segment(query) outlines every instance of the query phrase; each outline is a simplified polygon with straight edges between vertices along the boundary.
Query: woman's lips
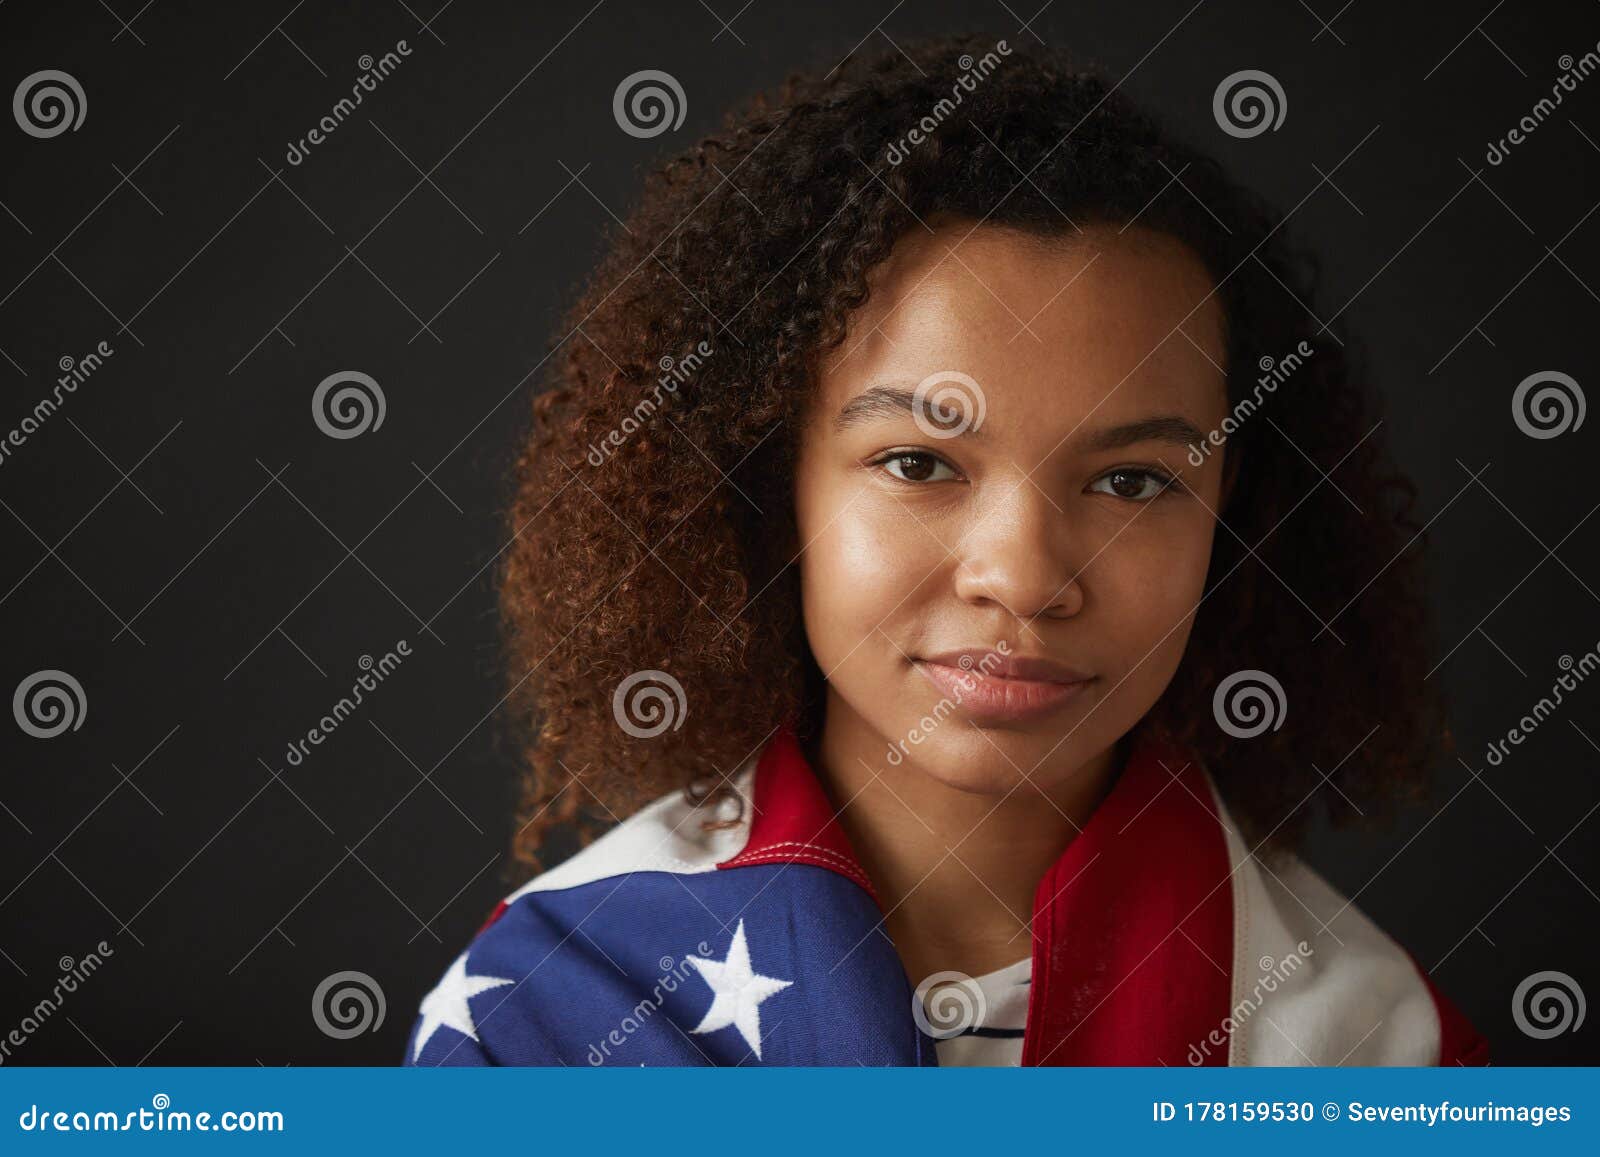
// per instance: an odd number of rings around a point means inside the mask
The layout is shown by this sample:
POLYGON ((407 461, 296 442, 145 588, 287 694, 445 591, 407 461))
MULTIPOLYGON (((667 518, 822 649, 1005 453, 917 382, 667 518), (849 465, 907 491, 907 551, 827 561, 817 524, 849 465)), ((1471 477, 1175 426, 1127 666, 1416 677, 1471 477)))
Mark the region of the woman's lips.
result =
POLYGON ((1061 708, 1076 698, 1092 682, 1092 676, 1071 672, 1076 677, 1043 679, 998 676, 975 665, 969 669, 934 660, 920 659, 913 664, 949 699, 975 720, 985 722, 1012 722, 1041 717, 1061 708))

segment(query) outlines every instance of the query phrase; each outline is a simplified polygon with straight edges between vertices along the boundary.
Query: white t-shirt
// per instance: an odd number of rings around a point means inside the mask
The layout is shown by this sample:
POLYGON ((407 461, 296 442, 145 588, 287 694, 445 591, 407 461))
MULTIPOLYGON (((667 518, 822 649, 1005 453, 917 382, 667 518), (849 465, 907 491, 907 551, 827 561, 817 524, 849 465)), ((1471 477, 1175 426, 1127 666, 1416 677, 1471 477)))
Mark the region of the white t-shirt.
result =
POLYGON ((962 987, 975 989, 981 998, 973 1000, 973 1020, 959 1034, 936 1040, 936 1054, 940 1066, 1018 1066, 1020 1062, 1031 982, 1031 959, 1030 955, 1010 965, 975 978, 962 987))

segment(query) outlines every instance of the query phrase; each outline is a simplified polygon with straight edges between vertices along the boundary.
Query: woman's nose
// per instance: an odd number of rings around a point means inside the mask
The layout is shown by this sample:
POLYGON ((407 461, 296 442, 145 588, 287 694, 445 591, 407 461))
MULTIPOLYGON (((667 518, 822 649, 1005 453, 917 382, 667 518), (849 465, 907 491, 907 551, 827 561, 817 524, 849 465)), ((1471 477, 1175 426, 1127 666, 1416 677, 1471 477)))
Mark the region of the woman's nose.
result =
POLYGON ((1064 618, 1080 613, 1085 595, 1080 580, 1083 560, 1077 559, 1067 515, 1036 485, 1025 478, 1016 488, 979 508, 957 552, 961 560, 956 571, 956 594, 972 604, 996 603, 1023 620, 1044 616, 1064 618))

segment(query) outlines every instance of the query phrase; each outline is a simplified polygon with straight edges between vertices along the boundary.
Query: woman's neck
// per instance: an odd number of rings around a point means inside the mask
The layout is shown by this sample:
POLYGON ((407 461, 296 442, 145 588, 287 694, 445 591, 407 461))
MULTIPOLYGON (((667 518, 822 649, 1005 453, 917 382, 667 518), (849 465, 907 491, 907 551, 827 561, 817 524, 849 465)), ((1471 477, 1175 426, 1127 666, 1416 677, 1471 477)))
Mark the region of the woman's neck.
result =
POLYGON ((1115 746, 1046 789, 1029 780, 1002 796, 964 791, 947 785, 916 766, 914 752, 896 767, 884 761, 885 740, 829 690, 826 720, 812 760, 886 914, 883 926, 894 942, 913 985, 937 971, 956 970, 975 976, 1018 961, 1032 951, 1029 932, 1037 883, 1081 829, 1108 790, 1120 764, 1115 746))

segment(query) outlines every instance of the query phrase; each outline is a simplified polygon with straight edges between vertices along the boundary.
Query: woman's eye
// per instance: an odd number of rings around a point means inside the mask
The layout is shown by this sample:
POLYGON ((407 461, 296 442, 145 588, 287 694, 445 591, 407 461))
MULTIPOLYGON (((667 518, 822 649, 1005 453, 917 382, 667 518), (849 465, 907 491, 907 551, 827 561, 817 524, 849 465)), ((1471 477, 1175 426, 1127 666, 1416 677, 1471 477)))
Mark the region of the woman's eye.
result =
POLYGON ((923 452, 901 452, 879 460, 877 464, 898 480, 914 483, 946 480, 958 477, 954 469, 937 456, 923 452))
POLYGON ((1136 501, 1147 501, 1156 497, 1174 483, 1173 478, 1151 471, 1131 468, 1113 470, 1095 480, 1090 487, 1091 491, 1109 494, 1124 499, 1136 501))

